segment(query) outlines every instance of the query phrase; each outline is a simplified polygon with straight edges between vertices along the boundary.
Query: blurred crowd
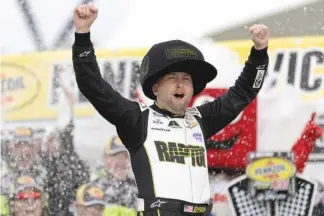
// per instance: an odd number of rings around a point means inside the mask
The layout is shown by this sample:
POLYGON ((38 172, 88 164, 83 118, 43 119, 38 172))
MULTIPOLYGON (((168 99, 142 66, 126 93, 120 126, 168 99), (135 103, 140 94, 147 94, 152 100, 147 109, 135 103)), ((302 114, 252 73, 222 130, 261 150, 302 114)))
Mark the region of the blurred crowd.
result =
POLYGON ((75 145, 73 135, 75 124, 73 110, 74 98, 67 88, 62 88, 70 107, 65 107, 65 112, 70 112, 69 118, 66 125, 50 129, 38 129, 26 127, 20 127, 8 130, 2 129, 1 134, 1 211, 1 216, 69 216, 130 215, 136 215, 136 206, 137 192, 136 183, 132 171, 128 152, 117 136, 113 136, 105 144, 105 152, 98 155, 102 165, 91 167, 81 158, 75 150, 75 145))
MULTIPOLYGON (((131 166, 129 153, 117 136, 110 137, 104 145, 104 152, 97 155, 101 165, 94 167, 89 166, 78 154, 75 148, 74 137, 75 123, 73 109, 75 99, 72 93, 66 88, 62 86, 62 92, 67 101, 68 107, 62 107, 67 117, 64 124, 50 129, 39 128, 19 127, 11 129, 2 129, 1 136, 1 216, 107 216, 137 216, 136 208, 137 202, 137 189, 131 166)), ((214 203, 213 216, 230 216, 228 209, 228 199, 222 191, 228 182, 239 175, 238 173, 227 173, 210 170, 211 193, 214 203)), ((313 216, 324 216, 324 187, 320 184, 313 216)), ((313 133, 314 126, 307 125, 304 134, 313 133)), ((306 146, 309 142, 312 146, 314 141, 312 140, 298 145, 306 146)))

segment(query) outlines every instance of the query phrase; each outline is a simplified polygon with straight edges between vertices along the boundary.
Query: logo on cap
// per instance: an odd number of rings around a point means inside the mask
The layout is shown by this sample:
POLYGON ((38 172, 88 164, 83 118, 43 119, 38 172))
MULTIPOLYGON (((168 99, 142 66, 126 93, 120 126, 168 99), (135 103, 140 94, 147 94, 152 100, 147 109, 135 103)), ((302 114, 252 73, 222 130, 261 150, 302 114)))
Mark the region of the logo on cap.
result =
POLYGON ((165 51, 166 55, 166 59, 170 60, 173 59, 198 59, 198 57, 197 53, 193 50, 186 48, 174 48, 170 49, 166 49, 165 51))
POLYGON ((103 199, 104 194, 102 190, 100 188, 96 187, 92 187, 88 189, 87 192, 88 193, 90 197, 98 199, 103 199))
POLYGON ((28 128, 17 128, 15 131, 16 135, 19 136, 30 136, 32 135, 32 131, 28 128))

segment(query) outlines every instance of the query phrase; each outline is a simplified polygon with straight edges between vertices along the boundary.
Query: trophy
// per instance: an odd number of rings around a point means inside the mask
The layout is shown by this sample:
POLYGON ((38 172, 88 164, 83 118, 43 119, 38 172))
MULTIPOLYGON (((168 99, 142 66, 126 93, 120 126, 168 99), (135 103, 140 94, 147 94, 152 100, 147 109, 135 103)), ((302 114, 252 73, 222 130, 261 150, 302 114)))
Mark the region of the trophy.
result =
POLYGON ((238 216, 285 216, 289 215, 300 216, 311 216, 314 204, 315 197, 317 189, 317 183, 307 179, 296 173, 296 168, 294 164, 294 156, 292 152, 252 152, 247 155, 247 161, 246 174, 235 179, 227 186, 227 191, 233 215, 238 216))

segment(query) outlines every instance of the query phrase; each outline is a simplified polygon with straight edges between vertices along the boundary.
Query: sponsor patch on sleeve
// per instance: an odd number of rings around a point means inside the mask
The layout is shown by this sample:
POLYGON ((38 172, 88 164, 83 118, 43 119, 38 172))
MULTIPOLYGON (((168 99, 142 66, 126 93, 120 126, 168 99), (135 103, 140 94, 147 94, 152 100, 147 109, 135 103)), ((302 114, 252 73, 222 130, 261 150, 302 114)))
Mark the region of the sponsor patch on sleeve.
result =
POLYGON ((82 58, 86 58, 91 52, 91 50, 87 50, 89 51, 85 51, 79 54, 79 57, 82 58))
POLYGON ((201 115, 199 111, 196 107, 191 107, 193 108, 187 108, 186 112, 192 115, 199 116, 201 119, 201 115))
POLYGON ((257 72, 257 74, 254 81, 253 88, 260 88, 262 84, 263 79, 265 74, 265 70, 263 70, 259 69, 257 72))

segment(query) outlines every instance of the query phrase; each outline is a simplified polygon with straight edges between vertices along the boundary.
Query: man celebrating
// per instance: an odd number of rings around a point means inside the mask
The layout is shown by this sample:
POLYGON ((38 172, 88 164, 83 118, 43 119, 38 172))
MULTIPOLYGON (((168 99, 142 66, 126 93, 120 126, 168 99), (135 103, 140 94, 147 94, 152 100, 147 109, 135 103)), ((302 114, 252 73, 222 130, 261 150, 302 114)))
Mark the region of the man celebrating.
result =
POLYGON ((109 83, 102 79, 90 37, 90 28, 98 14, 98 9, 92 5, 79 5, 74 12, 74 23, 76 30, 73 48, 73 64, 79 89, 105 119, 116 126, 119 137, 130 153, 133 171, 135 176, 139 194, 137 211, 142 215, 162 216, 175 215, 208 215, 211 209, 210 194, 206 156, 205 140, 229 124, 256 96, 262 86, 269 60, 267 52, 269 37, 268 27, 261 25, 255 25, 250 28, 251 37, 254 45, 251 49, 250 55, 241 74, 229 91, 212 102, 197 107, 187 108, 188 104, 193 96, 198 94, 205 88, 206 84, 215 78, 217 74, 216 68, 204 60, 204 56, 197 48, 190 44, 180 40, 167 41, 154 45, 143 58, 140 68, 142 89, 145 95, 155 101, 153 105, 148 107, 137 102, 128 100, 115 91, 109 83))

